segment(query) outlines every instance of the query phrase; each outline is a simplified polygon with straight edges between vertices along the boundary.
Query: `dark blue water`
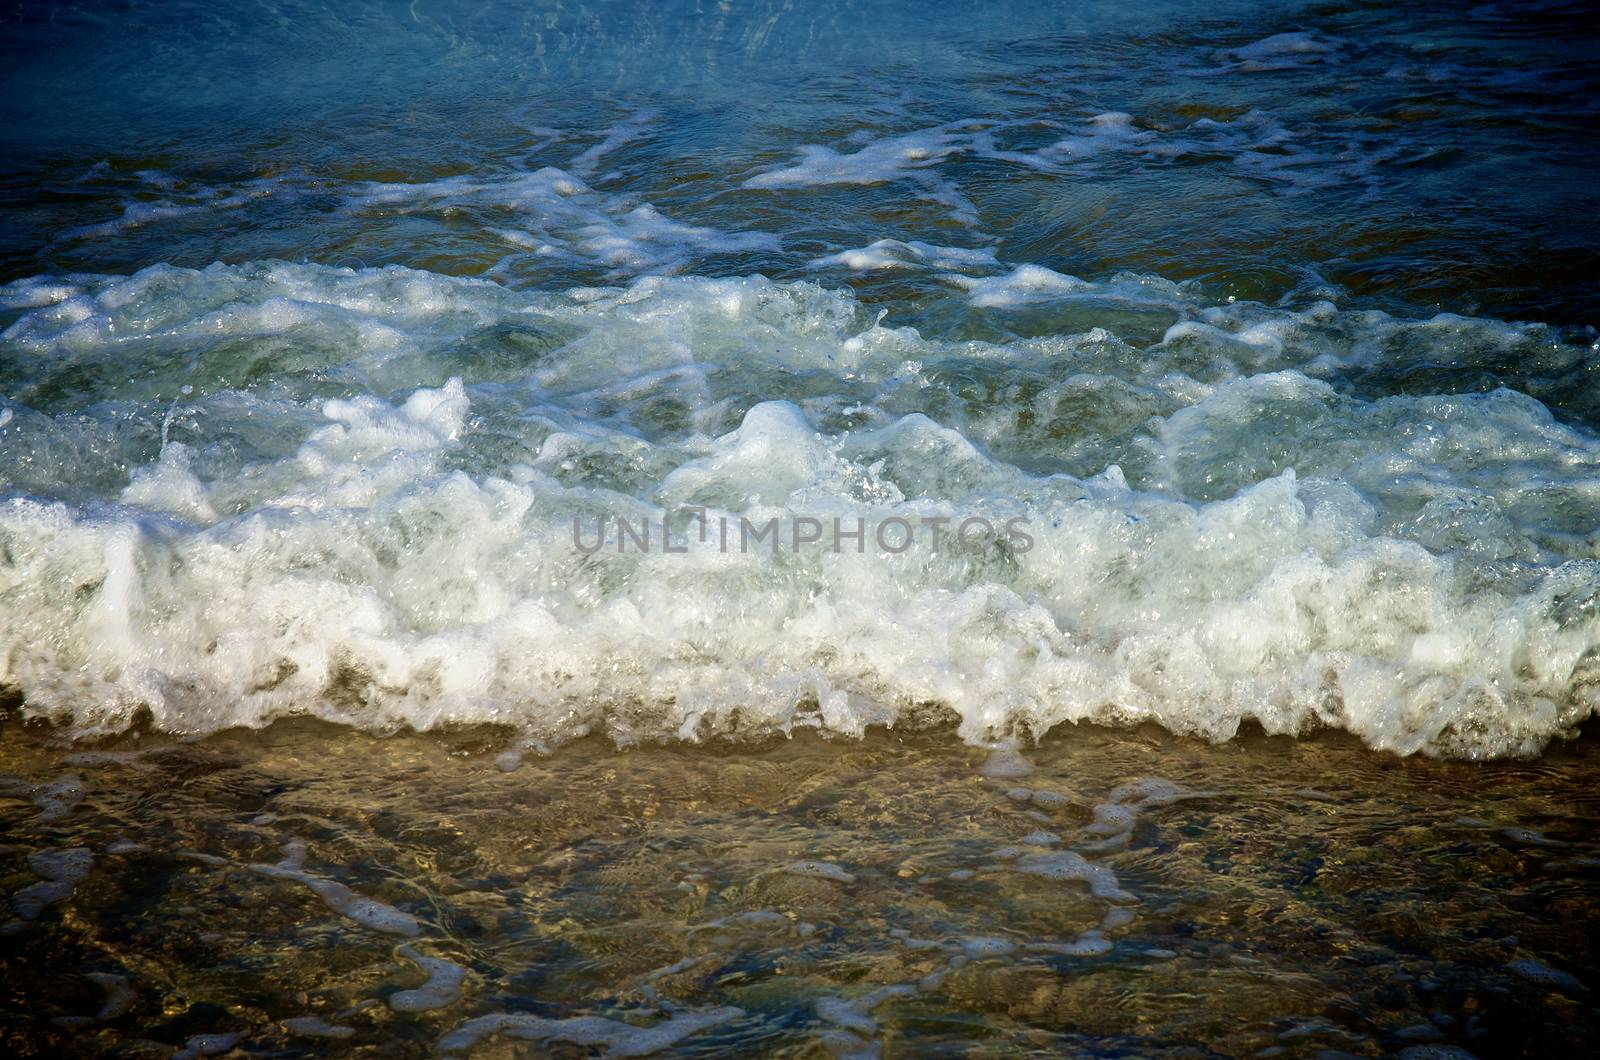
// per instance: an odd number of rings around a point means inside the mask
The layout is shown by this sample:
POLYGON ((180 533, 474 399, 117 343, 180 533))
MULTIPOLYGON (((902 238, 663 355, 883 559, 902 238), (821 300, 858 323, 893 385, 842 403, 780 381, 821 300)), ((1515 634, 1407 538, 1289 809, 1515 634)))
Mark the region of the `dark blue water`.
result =
POLYGON ((781 245, 758 253, 684 252, 607 268, 588 258, 506 271, 521 286, 548 286, 663 268, 794 277, 824 252, 888 237, 995 246, 1001 256, 1095 278, 1122 268, 1205 282, 1219 294, 1274 299, 1317 276, 1361 303, 1418 313, 1440 309, 1562 324, 1594 324, 1596 108, 1593 13, 1585 4, 988 4, 826 3, 675 4, 249 3, 13 4, 0 37, 0 178, 7 223, 0 239, 0 276, 275 258, 331 263, 402 264, 477 276, 500 262, 508 248, 488 230, 515 221, 497 204, 384 211, 351 209, 350 181, 490 177, 568 162, 642 110, 641 134, 598 157, 588 173, 606 194, 651 203, 680 223, 772 233, 781 245), (971 202, 969 219, 930 204, 907 179, 761 193, 740 186, 809 143, 842 150, 959 120, 989 122, 998 151, 1037 149, 1104 112, 1125 112, 1151 139, 1139 150, 1093 149, 1045 170, 962 150, 926 169, 971 202), (131 227, 96 229, 134 205, 202 208, 131 227))

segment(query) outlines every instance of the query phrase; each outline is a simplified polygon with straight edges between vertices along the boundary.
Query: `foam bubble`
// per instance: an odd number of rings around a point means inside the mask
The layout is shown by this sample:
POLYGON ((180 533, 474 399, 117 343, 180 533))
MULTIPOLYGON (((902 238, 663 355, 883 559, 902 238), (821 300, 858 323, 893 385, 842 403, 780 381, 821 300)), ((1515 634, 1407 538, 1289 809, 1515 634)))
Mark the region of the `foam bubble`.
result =
POLYGON ((52 1022, 62 1027, 83 1027, 115 1019, 125 1014, 137 999, 137 994, 126 977, 112 973, 88 972, 84 977, 101 988, 103 995, 102 1005, 93 1016, 55 1017, 52 1022))
POLYGON ((38 787, 33 791, 32 800, 39 809, 39 822, 52 823, 65 819, 84 798, 84 790, 80 778, 72 774, 67 774, 38 787))
POLYGON ((1049 853, 1024 855, 1014 866, 1016 871, 1054 881, 1081 881, 1087 884, 1091 894, 1096 897, 1120 901, 1133 901, 1133 896, 1121 889, 1118 878, 1112 869, 1088 861, 1073 850, 1049 853))
POLYGON ((745 188, 769 190, 837 185, 867 185, 903 180, 917 185, 921 198, 946 206, 955 220, 965 225, 976 225, 976 208, 947 180, 937 175, 934 167, 940 160, 977 151, 987 143, 986 123, 968 120, 930 129, 919 130, 870 141, 855 152, 842 153, 828 146, 811 144, 800 148, 797 160, 790 166, 770 169, 743 182, 745 188))
MULTIPOLYGON (((1011 779, 1029 775, 1033 770, 1033 766, 1022 753, 1012 748, 1000 748, 991 752, 980 769, 984 776, 999 779, 1011 779)), ((1026 792, 1024 799, 1036 793, 1023 789, 1011 789, 1017 792, 1026 792)))
POLYGON ((1579 979, 1570 973, 1554 968, 1535 959, 1521 959, 1509 963, 1507 967, 1518 976, 1530 982, 1556 990, 1574 997, 1583 998, 1588 996, 1589 990, 1579 979))
POLYGON ((281 1025, 292 1034, 305 1037, 339 1040, 351 1038, 356 1033, 353 1027, 331 1023, 315 1016, 303 1016, 282 1020, 281 1025))
POLYGON ((183 1047, 173 1054, 173 1060, 195 1060, 199 1058, 220 1055, 230 1050, 239 1042, 241 1035, 233 1033, 195 1035, 189 1038, 183 1047))
POLYGON ((1039 303, 1058 303, 1075 300, 1145 307, 1168 307, 1182 299, 1180 286, 1156 278, 1130 275, 1119 275, 1104 282, 1091 282, 1038 265, 1026 264, 1016 267, 1006 274, 989 277, 947 276, 950 282, 966 290, 972 305, 985 308, 1013 308, 1039 303))
POLYGON ((993 250, 960 248, 929 244, 924 242, 883 239, 861 248, 849 249, 813 260, 809 265, 813 268, 842 267, 857 272, 903 268, 923 268, 949 270, 972 270, 995 269, 1000 267, 993 250))
POLYGON ((733 1006, 680 1011, 649 1026, 639 1026, 601 1017, 575 1017, 564 1019, 549 1019, 523 1014, 496 1013, 469 1019, 440 1039, 435 1048, 437 1053, 453 1053, 469 1049, 484 1038, 494 1034, 540 1042, 561 1042, 590 1047, 604 1047, 607 1056, 620 1057, 646 1056, 670 1047, 683 1039, 743 1015, 743 1011, 733 1006))
POLYGON ((297 868, 283 865, 254 864, 249 866, 251 870, 268 877, 301 883, 319 897, 334 911, 370 930, 416 938, 421 932, 421 925, 413 916, 386 904, 359 894, 337 881, 312 875, 297 868))
MULTIPOLYGON (((1115 787, 1108 795, 1108 801, 1111 807, 1154 807, 1170 805, 1183 801, 1215 797, 1215 792, 1193 789, 1181 784, 1161 778, 1146 778, 1115 787)), ((1107 813, 1115 813, 1109 807, 1107 813)))
POLYGON ((419 967, 429 977, 421 986, 396 992, 387 998, 389 1007, 396 1012, 426 1012, 446 1007, 459 999, 466 976, 466 969, 448 960, 424 955, 411 946, 400 946, 396 952, 419 967))
POLYGON ((960 944, 962 954, 971 960, 988 959, 1008 956, 1017 950, 1016 944, 1009 939, 988 937, 962 939, 960 944))
POLYGON ((1090 834, 1106 836, 1113 836, 1131 831, 1136 819, 1136 815, 1131 807, 1108 803, 1096 805, 1093 810, 1094 820, 1083 829, 1090 834))
POLYGON ((1112 951, 1114 945, 1098 930, 1089 930, 1082 933, 1069 943, 1030 943, 1029 949, 1036 952, 1075 957, 1097 957, 1106 955, 1112 951))
POLYGON ((23 921, 35 920, 49 906, 70 898, 77 884, 87 877, 93 866, 93 852, 87 848, 79 847, 36 852, 28 856, 27 861, 31 870, 42 878, 40 882, 23 887, 11 895, 11 907, 17 918, 23 921))
POLYGON ((1324 62, 1336 57, 1343 43, 1339 38, 1327 37, 1303 31, 1276 34, 1243 46, 1218 51, 1219 57, 1232 62, 1238 69, 1250 72, 1264 72, 1294 69, 1309 63, 1324 62))
POLYGON ((857 877, 833 862, 809 860, 792 863, 783 870, 789 874, 804 877, 829 880, 842 883, 854 883, 857 877))
POLYGON ((27 860, 30 868, 38 875, 47 880, 75 883, 86 878, 94 863, 93 852, 87 848, 78 847, 44 851, 29 855, 27 860))

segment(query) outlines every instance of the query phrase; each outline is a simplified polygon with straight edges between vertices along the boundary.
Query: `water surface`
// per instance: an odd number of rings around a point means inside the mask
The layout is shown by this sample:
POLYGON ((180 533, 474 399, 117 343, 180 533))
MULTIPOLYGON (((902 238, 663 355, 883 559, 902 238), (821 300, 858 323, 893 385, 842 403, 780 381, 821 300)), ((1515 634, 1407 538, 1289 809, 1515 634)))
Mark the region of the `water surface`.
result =
POLYGON ((6 882, 5 1034, 31 1053, 482 1052, 1231 1055, 1576 1053, 1593 1041, 1594 766, 1585 727, 1600 699, 1600 450, 1595 13, 1584 3, 1046 3, 251 3, 16 3, 0 14, 0 678, 6 882))

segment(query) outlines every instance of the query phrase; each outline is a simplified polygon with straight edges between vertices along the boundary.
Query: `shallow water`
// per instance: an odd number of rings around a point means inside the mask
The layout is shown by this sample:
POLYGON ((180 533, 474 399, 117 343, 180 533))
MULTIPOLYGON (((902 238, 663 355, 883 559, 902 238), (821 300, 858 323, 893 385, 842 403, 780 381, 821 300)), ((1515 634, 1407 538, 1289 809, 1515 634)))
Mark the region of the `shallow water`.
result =
POLYGON ((2 863, 15 912, 34 848, 93 850, 93 864, 64 898, 4 940, 5 1033, 26 1052, 157 1056, 200 1035, 234 1035, 248 1055, 450 1055, 482 1033, 475 1055, 587 1055, 579 1016, 656 1029, 667 1019, 711 1021, 671 1045, 672 1055, 1057 1055, 1371 1055, 1436 1044, 1488 1055, 1576 1055, 1594 1048, 1600 963, 1589 928, 1600 891, 1600 815, 1592 741, 1564 746, 1535 761, 1469 764, 1372 754, 1350 738, 1246 738, 1219 747, 1157 730, 1071 729, 1020 756, 994 756, 933 732, 617 750, 603 739, 580 740, 549 757, 507 755, 504 730, 377 738, 308 720, 181 743, 155 733, 75 748, 47 729, 7 723, 0 769, 40 786, 71 776, 82 797, 58 815, 14 787, 0 809, 11 841, 2 863), (126 980, 117 1013, 95 1020, 112 993, 89 973, 126 980), (333 881, 349 891, 321 897, 307 882, 333 881), (493 1038, 483 1016, 509 1014, 493 1038))
POLYGON ((693 1053, 1253 1055, 1567 1055, 1595 1048, 1593 712, 1600 703, 1600 350, 1596 26, 1592 4, 1200 2, 946 5, 836 1, 76 3, 13 3, 0 12, 0 804, 5 821, 4 1036, 23 1053, 693 1053))

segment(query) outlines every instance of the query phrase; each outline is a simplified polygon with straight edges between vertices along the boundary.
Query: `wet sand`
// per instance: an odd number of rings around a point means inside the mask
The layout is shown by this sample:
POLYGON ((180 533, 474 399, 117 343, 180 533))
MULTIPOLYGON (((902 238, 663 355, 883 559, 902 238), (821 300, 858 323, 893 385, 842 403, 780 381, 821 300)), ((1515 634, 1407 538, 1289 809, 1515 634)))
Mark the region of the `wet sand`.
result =
POLYGON ((1371 1055, 1450 1046, 1478 1055, 1575 1055, 1596 1047, 1600 961, 1593 942, 1600 889, 1600 762, 1591 739, 1554 746, 1538 761, 1466 763, 1377 755, 1342 735, 1296 740, 1249 736, 1219 747, 1153 730, 1066 729, 1017 757, 969 748, 941 731, 620 750, 599 738, 520 758, 501 730, 379 737, 308 721, 184 742, 150 732, 90 746, 65 744, 49 727, 9 720, 0 734, 4 838, 0 1034, 17 1055, 383 1055, 1108 1055, 1371 1055))

